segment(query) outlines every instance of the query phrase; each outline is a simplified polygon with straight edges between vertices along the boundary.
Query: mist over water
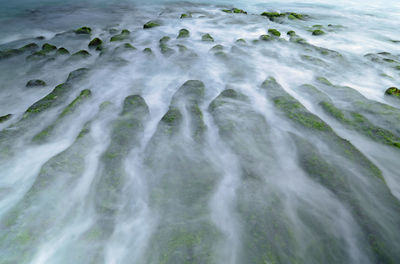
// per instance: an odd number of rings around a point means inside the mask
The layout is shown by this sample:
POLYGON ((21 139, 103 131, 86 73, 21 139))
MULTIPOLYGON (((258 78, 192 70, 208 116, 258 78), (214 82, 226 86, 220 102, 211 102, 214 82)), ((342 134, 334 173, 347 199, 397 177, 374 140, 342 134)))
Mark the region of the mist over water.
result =
POLYGON ((0 264, 29 263, 35 264, 104 263, 263 263, 400 263, 400 97, 384 94, 389 87, 399 87, 400 63, 398 24, 400 5, 395 1, 275 1, 236 1, 233 6, 246 10, 247 14, 221 11, 233 8, 232 1, 205 2, 149 1, 32 1, 0 2, 0 264), (158 25, 145 30, 143 25, 152 20, 158 25), (268 17, 259 14, 274 11, 283 14, 268 17), (268 29, 278 29, 280 37, 268 29), (97 37, 102 43, 90 42, 97 37), (312 34, 321 29, 325 34, 312 34))

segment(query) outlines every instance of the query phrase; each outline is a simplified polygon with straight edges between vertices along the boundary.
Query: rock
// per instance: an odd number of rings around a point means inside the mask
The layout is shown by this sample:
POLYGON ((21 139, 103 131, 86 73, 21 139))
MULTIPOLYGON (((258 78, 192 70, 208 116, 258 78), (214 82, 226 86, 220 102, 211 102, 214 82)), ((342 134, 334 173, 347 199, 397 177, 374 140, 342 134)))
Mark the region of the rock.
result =
POLYGON ((190 33, 189 30, 185 29, 181 29, 179 32, 179 33, 177 37, 178 38, 185 38, 189 37, 190 33))
POLYGON ((242 38, 238 39, 235 41, 237 44, 246 44, 246 40, 245 40, 242 38))
POLYGON ((44 80, 37 79, 33 79, 35 80, 29 80, 26 85, 26 87, 30 87, 28 88, 32 87, 45 86, 47 85, 46 82, 42 81, 44 80))
POLYGON ((289 36, 295 36, 296 34, 296 32, 292 30, 290 31, 288 31, 287 34, 289 36))
POLYGON ((268 33, 273 36, 280 37, 281 35, 281 34, 278 30, 274 29, 268 29, 268 33))
POLYGON ((91 56, 91 55, 88 51, 84 50, 81 50, 77 52, 73 54, 72 53, 72 57, 80 57, 85 58, 91 56))
POLYGON ((385 91, 385 95, 388 96, 393 97, 399 99, 400 99, 400 89, 399 89, 395 87, 391 87, 389 88, 385 91))
POLYGON ((30 51, 38 49, 40 47, 35 43, 30 43, 20 48, 21 51, 30 51))
POLYGON ((48 43, 46 43, 42 45, 42 51, 46 52, 46 53, 57 50, 57 47, 48 43))
POLYGON ((88 27, 84 26, 84 27, 79 28, 76 30, 75 31, 76 34, 85 34, 90 35, 92 30, 90 27, 88 27))
POLYGON ((62 47, 60 47, 57 51, 56 53, 59 55, 69 55, 70 53, 66 48, 62 47))
POLYGON ((264 12, 260 15, 263 16, 269 17, 267 18, 271 21, 275 21, 278 18, 286 16, 284 15, 286 14, 282 14, 278 12, 264 12))
POLYGON ((88 47, 91 48, 96 48, 102 45, 103 42, 102 41, 100 38, 95 38, 89 42, 88 47))
POLYGON ((322 30, 318 29, 312 31, 312 35, 316 36, 323 35, 326 33, 322 30))
POLYGON ((223 46, 219 44, 217 45, 216 45, 209 50, 214 51, 220 51, 224 50, 224 46, 223 46))
POLYGON ((168 42, 170 39, 170 37, 169 36, 165 36, 163 37, 159 40, 160 44, 164 44, 168 42))
POLYGON ((125 43, 124 46, 125 49, 136 50, 136 48, 132 45, 129 43, 125 43))
POLYGON ((269 35, 261 35, 259 38, 260 40, 265 41, 270 41, 274 38, 269 35))
POLYGON ((8 120, 12 117, 12 114, 6 114, 8 115, 0 116, 0 123, 2 123, 8 120))
POLYGON ((247 12, 241 9, 235 8, 231 8, 233 9, 224 9, 220 10, 226 13, 230 13, 241 14, 247 14, 247 12))
POLYGON ((202 37, 202 41, 214 42, 214 39, 213 38, 210 34, 206 33, 208 34, 204 34, 202 37))
POLYGON ((145 48, 143 51, 143 53, 148 54, 153 54, 153 52, 151 48, 145 48))
POLYGON ((145 29, 149 29, 160 26, 160 24, 158 22, 154 21, 150 21, 148 22, 145 24, 144 24, 143 28, 145 29))
POLYGON ((114 35, 112 38, 111 36, 110 42, 121 41, 126 40, 130 35, 130 31, 126 29, 122 30, 120 34, 114 35))
POLYGON ((184 13, 183 14, 182 13, 180 17, 181 19, 188 18, 192 18, 192 16, 189 12, 188 14, 184 13))

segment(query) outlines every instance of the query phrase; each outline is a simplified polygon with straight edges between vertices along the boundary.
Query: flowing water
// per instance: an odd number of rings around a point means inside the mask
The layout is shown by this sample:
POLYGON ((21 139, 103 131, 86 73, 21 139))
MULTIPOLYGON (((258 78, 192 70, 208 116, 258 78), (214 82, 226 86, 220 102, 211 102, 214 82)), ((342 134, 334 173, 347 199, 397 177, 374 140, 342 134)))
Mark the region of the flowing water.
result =
POLYGON ((245 9, 248 14, 223 12, 232 8, 227 1, 209 3, 191 2, 83 2, 27 1, 0 3, 0 224, 0 264, 138 263, 143 264, 170 263, 400 263, 400 99, 384 95, 387 88, 400 85, 400 36, 398 29, 400 6, 397 1, 335 1, 321 0, 316 2, 284 1, 267 3, 263 1, 237 2, 234 6, 245 9), (282 16, 260 16, 264 11, 278 11, 282 16), (143 24, 153 21, 160 26, 144 29, 143 24), (96 37, 103 42, 87 45, 96 37), (313 35, 313 31, 320 29, 326 34, 313 35), (269 29, 277 29, 282 35, 276 36, 269 29), (74 31, 83 26, 92 28, 88 30, 74 31))

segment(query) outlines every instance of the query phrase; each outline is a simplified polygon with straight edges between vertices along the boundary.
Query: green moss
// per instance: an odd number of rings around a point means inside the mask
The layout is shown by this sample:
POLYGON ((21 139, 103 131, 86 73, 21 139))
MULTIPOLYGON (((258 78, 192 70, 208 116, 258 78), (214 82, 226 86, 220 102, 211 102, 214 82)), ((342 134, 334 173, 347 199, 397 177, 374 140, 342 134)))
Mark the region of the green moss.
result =
POLYGON ((57 47, 48 43, 46 43, 42 45, 42 51, 46 52, 46 53, 57 50, 57 47))
POLYGON ((151 21, 147 22, 146 24, 144 24, 143 28, 145 29, 149 29, 160 26, 160 23, 159 23, 155 21, 151 21))
POLYGON ((265 41, 269 41, 274 40, 272 39, 274 38, 269 35, 261 35, 259 38, 259 40, 265 41))
POLYGON ((143 53, 148 54, 153 54, 152 49, 150 48, 145 48, 143 51, 143 53))
POLYGON ((312 31, 312 35, 316 36, 323 35, 326 33, 322 30, 318 29, 312 31))
POLYGON ((57 52, 58 55, 69 55, 70 53, 66 48, 62 47, 58 49, 57 52))
POLYGON ((60 84, 50 93, 40 100, 38 101, 28 108, 24 114, 23 119, 25 119, 32 115, 32 114, 36 114, 44 111, 53 106, 59 98, 66 94, 67 92, 70 88, 70 86, 66 84, 60 84))
POLYGON ((328 86, 333 86, 331 82, 327 79, 324 77, 319 76, 319 77, 316 78, 317 81, 328 86))
POLYGON ((336 108, 333 104, 324 101, 319 104, 326 113, 327 113, 336 119, 342 122, 347 122, 343 113, 340 109, 336 108))
POLYGON ((285 15, 284 13, 274 12, 264 12, 260 15, 263 16, 269 17, 268 18, 269 20, 274 21, 278 18, 286 16, 285 15))
POLYGON ((287 14, 289 19, 293 20, 296 19, 300 20, 304 20, 305 16, 304 18, 304 15, 292 12, 288 13, 287 14))
POLYGON ((92 31, 93 30, 89 27, 84 26, 84 27, 79 28, 76 30, 75 31, 76 34, 83 34, 90 35, 92 31))
POLYGON ((185 38, 189 37, 190 33, 189 30, 185 29, 181 29, 179 32, 179 33, 177 37, 178 38, 185 38))
POLYGON ((237 44, 246 44, 246 40, 242 38, 238 39, 235 41, 237 44))
POLYGON ((281 35, 281 34, 278 30, 274 29, 268 29, 268 33, 273 36, 278 37, 282 36, 281 35))
POLYGON ((8 115, 0 116, 0 123, 2 123, 8 120, 12 117, 12 114, 6 114, 8 115))
POLYGON ((189 13, 183 13, 182 15, 181 13, 180 19, 188 18, 192 18, 192 15, 189 13))
POLYGON ((20 48, 20 50, 25 52, 26 51, 30 51, 38 49, 40 47, 35 43, 30 43, 20 48))
POLYGON ((103 42, 102 41, 100 38, 95 38, 89 42, 88 47, 91 48, 96 48, 102 45, 103 42))
POLYGON ((290 31, 288 31, 287 34, 289 36, 295 36, 296 34, 296 32, 292 30, 290 31))
POLYGON ((211 48, 211 51, 223 51, 224 50, 224 46, 219 44, 214 46, 211 48))
POLYGON ((38 60, 46 57, 47 56, 46 52, 45 52, 43 50, 35 52, 25 58, 28 60, 38 60))
POLYGON ((74 111, 79 104, 83 101, 91 96, 91 91, 88 89, 84 89, 86 90, 82 90, 78 97, 73 100, 63 111, 60 115, 59 117, 61 118, 69 114, 74 111))
POLYGON ((227 13, 243 14, 247 14, 247 12, 241 9, 235 8, 231 8, 233 9, 223 9, 220 11, 227 13))
POLYGON ((84 50, 81 50, 71 55, 71 57, 73 57, 78 58, 76 57, 85 58, 90 57, 91 55, 88 51, 84 50))
POLYGON ((175 54, 175 50, 169 47, 168 46, 168 45, 164 43, 160 43, 160 50, 162 54, 169 56, 173 54, 174 52, 175 54))
POLYGON ((29 80, 26 85, 26 87, 32 87, 45 86, 47 85, 45 81, 37 79, 33 79, 35 80, 29 80))
POLYGON ((176 125, 180 123, 182 119, 182 115, 179 109, 177 108, 170 108, 166 114, 162 117, 161 121, 164 123, 171 125, 176 125))
POLYGON ((398 88, 394 87, 392 87, 388 88, 385 92, 385 95, 389 96, 394 97, 400 98, 400 90, 398 88))
POLYGON ((208 33, 206 35, 205 33, 202 37, 202 41, 210 42, 214 42, 214 40, 212 36, 208 33))
POLYGON ((136 50, 136 48, 132 45, 129 43, 125 43, 124 46, 125 49, 136 50))
POLYGON ((164 44, 166 44, 171 38, 169 36, 166 36, 162 37, 159 41, 159 43, 164 44))
POLYGON ((80 68, 78 69, 73 71, 69 73, 68 77, 66 82, 69 83, 69 82, 82 80, 87 74, 89 71, 89 69, 87 68, 80 68))
POLYGON ((123 41, 129 38, 130 35, 130 31, 126 29, 122 30, 120 34, 115 35, 111 37, 110 42, 121 41, 123 41))

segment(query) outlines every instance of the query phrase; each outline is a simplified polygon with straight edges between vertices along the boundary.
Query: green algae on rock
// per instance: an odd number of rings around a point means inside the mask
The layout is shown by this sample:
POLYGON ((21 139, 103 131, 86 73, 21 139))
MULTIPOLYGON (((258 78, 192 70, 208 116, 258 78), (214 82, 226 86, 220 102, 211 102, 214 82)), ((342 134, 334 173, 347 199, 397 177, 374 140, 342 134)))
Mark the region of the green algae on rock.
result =
POLYGON ((385 95, 388 96, 400 99, 400 89, 399 89, 395 87, 391 87, 389 88, 385 91, 385 95))
POLYGON ((75 32, 76 34, 89 35, 91 34, 92 30, 90 27, 85 26, 80 28, 79 28, 75 30, 75 32))
POLYGON ((202 41, 209 42, 214 42, 214 40, 212 36, 208 33, 207 33, 203 35, 202 36, 202 41))
POLYGON ((189 30, 185 29, 180 29, 177 38, 188 38, 190 34, 189 30))
POLYGON ((261 35, 259 38, 259 40, 265 41, 269 41, 273 40, 273 37, 269 35, 261 35))
POLYGON ((29 80, 26 85, 26 87, 42 87, 47 85, 45 81, 38 79, 32 79, 34 80, 29 80))
POLYGON ((278 37, 282 36, 281 35, 281 34, 278 30, 274 29, 268 29, 268 33, 273 36, 278 37))
POLYGON ((103 41, 99 38, 95 38, 89 42, 88 47, 91 48, 96 48, 102 45, 103 41))
POLYGON ((247 12, 241 9, 235 8, 231 8, 233 9, 223 9, 220 11, 227 13, 242 14, 247 14, 247 12))
POLYGON ((150 29, 156 27, 161 26, 161 24, 159 22, 155 21, 148 21, 148 22, 144 24, 143 28, 146 29, 150 29))
POLYGON ((183 13, 182 15, 181 13, 180 19, 191 18, 192 18, 192 14, 190 13, 183 13))
POLYGON ((91 56, 91 55, 88 51, 84 50, 81 50, 77 52, 72 54, 71 57, 72 58, 86 58, 91 56))
POLYGON ((312 31, 312 35, 316 36, 323 35, 326 33, 322 30, 318 29, 312 31))
POLYGON ((7 120, 11 119, 12 115, 13 114, 6 114, 8 115, 0 116, 0 123, 6 122, 7 120))
POLYGON ((53 51, 57 50, 57 47, 48 43, 46 43, 42 45, 42 51, 47 53, 53 51))
POLYGON ((70 53, 66 48, 62 47, 61 47, 57 50, 56 54, 61 55, 70 55, 70 53))
POLYGON ((111 37, 110 42, 121 41, 126 40, 130 35, 130 31, 126 29, 125 29, 123 30, 122 30, 120 34, 115 35, 111 37))

